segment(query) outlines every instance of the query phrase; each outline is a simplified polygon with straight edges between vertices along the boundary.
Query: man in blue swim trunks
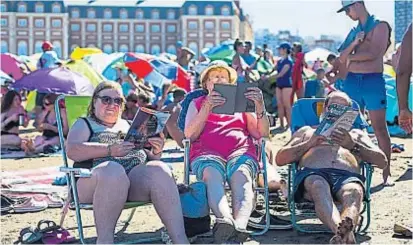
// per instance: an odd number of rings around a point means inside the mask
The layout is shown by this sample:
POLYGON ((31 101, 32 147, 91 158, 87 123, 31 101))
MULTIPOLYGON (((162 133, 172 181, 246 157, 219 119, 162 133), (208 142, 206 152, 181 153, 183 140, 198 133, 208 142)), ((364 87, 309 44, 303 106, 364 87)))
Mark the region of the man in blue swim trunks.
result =
MULTIPOLYGON (((347 64, 348 73, 343 86, 343 91, 359 104, 362 111, 368 110, 373 128, 380 148, 390 160, 391 147, 391 143, 386 121, 386 94, 385 81, 383 77, 384 64, 383 63, 383 58, 390 44, 390 39, 391 29, 388 23, 377 20, 374 16, 369 14, 363 0, 342 0, 343 7, 337 12, 345 12, 348 17, 354 21, 359 21, 358 26, 351 31, 339 50, 340 54, 340 60, 343 64, 347 64)), ((389 179, 390 173, 390 165, 383 171, 383 186, 392 185, 392 181, 389 179)))
MULTIPOLYGON (((354 230, 360 215, 360 210, 364 195, 364 178, 360 173, 360 162, 364 161, 372 163, 379 168, 384 169, 387 165, 386 156, 370 139, 363 130, 354 129, 349 132, 337 129, 332 134, 332 143, 327 142, 323 136, 315 135, 315 129, 310 127, 303 127, 293 134, 292 138, 288 144, 279 150, 276 157, 277 166, 281 166, 296 162, 299 164, 297 173, 293 181, 294 189, 294 198, 298 202, 304 198, 314 203, 316 212, 321 221, 335 233, 330 243, 347 244, 356 243, 354 234, 354 230), (333 201, 339 202, 343 208, 340 214, 333 201)), ((324 111, 332 104, 338 104, 350 106, 352 101, 344 92, 336 91, 329 94, 324 103, 324 111)))

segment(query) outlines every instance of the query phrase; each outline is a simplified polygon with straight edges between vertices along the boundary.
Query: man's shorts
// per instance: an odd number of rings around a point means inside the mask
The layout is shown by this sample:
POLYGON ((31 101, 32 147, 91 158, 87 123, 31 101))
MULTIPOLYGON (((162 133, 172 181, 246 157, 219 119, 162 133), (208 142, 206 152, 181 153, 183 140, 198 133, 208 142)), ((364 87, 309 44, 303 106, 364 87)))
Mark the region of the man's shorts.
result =
POLYGON ((227 163, 221 158, 213 155, 205 155, 196 158, 192 161, 191 166, 192 171, 196 176, 197 180, 201 181, 203 179, 203 175, 204 171, 207 167, 211 167, 217 170, 222 174, 223 180, 229 182, 229 181, 236 170, 245 169, 250 173, 250 175, 254 181, 258 173, 259 166, 256 160, 251 157, 247 155, 243 155, 229 159, 227 163))
POLYGON ((344 83, 343 90, 350 98, 356 101, 359 105, 361 110, 365 108, 372 111, 377 110, 386 109, 387 99, 386 94, 385 81, 382 73, 378 73, 358 74, 349 72, 344 83))
POLYGON ((345 184, 352 183, 358 183, 364 188, 365 177, 359 174, 350 172, 345 170, 336 169, 330 168, 317 169, 309 168, 303 168, 297 171, 296 176, 295 174, 293 189, 294 199, 297 203, 303 200, 305 188, 304 183, 305 179, 310 176, 313 175, 321 176, 323 178, 329 183, 331 190, 332 195, 335 200, 336 195, 345 184))

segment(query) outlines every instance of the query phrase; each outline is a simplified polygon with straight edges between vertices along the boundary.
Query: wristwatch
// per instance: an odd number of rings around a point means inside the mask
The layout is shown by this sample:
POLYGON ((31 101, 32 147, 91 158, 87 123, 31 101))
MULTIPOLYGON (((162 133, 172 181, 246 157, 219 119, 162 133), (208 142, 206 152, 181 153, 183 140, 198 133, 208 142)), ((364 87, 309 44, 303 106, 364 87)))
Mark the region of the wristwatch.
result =
POLYGON ((360 153, 360 145, 357 143, 355 143, 355 144, 351 150, 349 151, 354 155, 359 155, 360 153))

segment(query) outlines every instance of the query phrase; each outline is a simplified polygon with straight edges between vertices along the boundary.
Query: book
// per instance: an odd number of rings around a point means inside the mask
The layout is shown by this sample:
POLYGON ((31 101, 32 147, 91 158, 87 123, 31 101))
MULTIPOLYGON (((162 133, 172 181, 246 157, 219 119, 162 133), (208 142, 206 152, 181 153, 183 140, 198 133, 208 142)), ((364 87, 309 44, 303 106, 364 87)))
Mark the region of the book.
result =
POLYGON ((218 114, 228 114, 232 115, 237 112, 255 112, 255 105, 253 101, 246 98, 244 94, 247 92, 247 88, 254 87, 258 87, 258 83, 241 83, 236 85, 232 84, 215 84, 213 89, 222 95, 227 100, 223 105, 215 107, 212 112, 218 114))
POLYGON ((148 138, 154 137, 158 137, 163 130, 170 115, 168 112, 162 112, 149 109, 145 108, 139 108, 124 139, 126 141, 132 142, 135 144, 136 148, 141 149, 147 146, 147 142, 148 138))
POLYGON ((331 140, 331 134, 336 128, 341 128, 347 131, 351 130, 352 127, 356 119, 359 114, 359 111, 354 109, 350 106, 348 106, 337 104, 331 104, 327 109, 322 120, 320 124, 316 129, 315 134, 325 136, 329 140, 331 140))

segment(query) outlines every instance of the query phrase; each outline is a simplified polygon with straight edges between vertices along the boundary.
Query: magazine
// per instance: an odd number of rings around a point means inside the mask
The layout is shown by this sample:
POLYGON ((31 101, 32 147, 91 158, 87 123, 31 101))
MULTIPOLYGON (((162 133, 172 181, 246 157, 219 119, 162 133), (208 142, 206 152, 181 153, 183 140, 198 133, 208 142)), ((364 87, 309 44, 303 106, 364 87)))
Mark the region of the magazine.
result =
POLYGON ((246 98, 244 94, 247 92, 247 88, 252 87, 258 87, 258 83, 241 83, 236 85, 230 84, 214 84, 214 90, 220 93, 226 100, 226 101, 223 105, 215 107, 213 110, 213 113, 220 114, 225 114, 232 115, 236 112, 255 112, 255 105, 253 101, 246 98))
POLYGON ((145 108, 139 108, 131 124, 130 128, 127 133, 124 140, 127 141, 133 142, 138 149, 141 149, 147 146, 147 139, 153 137, 158 137, 163 130, 170 115, 168 112, 160 112, 145 108))
POLYGON ((320 124, 316 129, 315 134, 325 136, 329 141, 332 132, 337 128, 341 128, 347 131, 351 130, 352 127, 356 119, 359 114, 359 111, 354 109, 350 106, 348 106, 337 104, 331 104, 328 108, 320 124))

